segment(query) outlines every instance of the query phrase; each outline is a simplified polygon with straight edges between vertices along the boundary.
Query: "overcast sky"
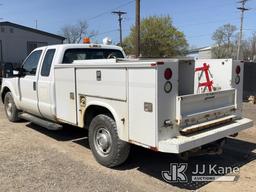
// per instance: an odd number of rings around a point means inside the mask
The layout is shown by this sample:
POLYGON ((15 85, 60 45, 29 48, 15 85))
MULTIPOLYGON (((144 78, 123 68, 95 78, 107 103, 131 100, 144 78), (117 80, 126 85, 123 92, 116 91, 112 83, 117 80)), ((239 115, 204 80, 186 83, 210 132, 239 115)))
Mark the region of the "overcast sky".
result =
MULTIPOLYGON (((112 38, 114 42, 118 42, 119 34, 117 30, 118 26, 117 17, 110 13, 115 10, 127 11, 127 15, 124 18, 123 24, 124 36, 128 34, 131 26, 135 21, 135 0, 0 0, 0 17, 5 21, 13 22, 31 27, 35 27, 35 21, 38 20, 38 28, 53 33, 59 34, 62 27, 67 24, 71 24, 81 20, 87 20, 90 29, 98 32, 97 40, 100 40, 107 36, 112 38)), ((141 18, 152 15, 169 15, 173 18, 174 25, 184 32, 190 45, 201 47, 210 45, 213 43, 211 39, 212 33, 220 26, 227 23, 231 23, 239 27, 240 19, 240 12, 235 8, 239 6, 236 0, 141 0, 141 18)), ((249 0, 246 6, 252 10, 246 12, 245 17, 244 32, 247 37, 254 31, 256 31, 256 0, 249 0)))

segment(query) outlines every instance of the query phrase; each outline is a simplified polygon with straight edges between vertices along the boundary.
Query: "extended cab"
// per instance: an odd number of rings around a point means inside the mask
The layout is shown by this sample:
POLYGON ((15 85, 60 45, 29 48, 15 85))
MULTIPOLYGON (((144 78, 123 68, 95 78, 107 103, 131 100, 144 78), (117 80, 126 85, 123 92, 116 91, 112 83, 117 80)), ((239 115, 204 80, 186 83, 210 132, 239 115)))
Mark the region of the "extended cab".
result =
POLYGON ((252 121, 242 117, 242 99, 243 63, 239 61, 225 60, 217 60, 195 61, 191 59, 155 59, 135 60, 127 59, 122 49, 118 46, 90 44, 78 44, 76 45, 58 45, 38 48, 32 52, 24 62, 19 71, 14 71, 11 65, 5 65, 3 82, 1 90, 1 97, 4 104, 7 117, 11 122, 16 122, 23 118, 49 129, 56 130, 61 128, 63 124, 68 124, 83 128, 89 129, 89 143, 94 156, 99 163, 108 167, 116 166, 124 162, 128 157, 131 143, 157 151, 169 153, 184 154, 191 150, 201 150, 208 144, 213 143, 219 147, 225 137, 232 135, 252 126, 252 121), (225 70, 223 73, 217 70, 225 70), (210 69, 214 70, 212 75, 210 69))

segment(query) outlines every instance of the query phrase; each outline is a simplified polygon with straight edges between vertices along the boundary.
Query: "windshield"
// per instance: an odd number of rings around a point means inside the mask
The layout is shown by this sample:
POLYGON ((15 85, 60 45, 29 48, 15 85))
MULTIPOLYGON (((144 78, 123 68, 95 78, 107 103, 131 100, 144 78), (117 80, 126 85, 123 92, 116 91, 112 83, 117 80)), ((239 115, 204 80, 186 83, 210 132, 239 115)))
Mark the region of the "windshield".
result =
POLYGON ((97 49, 85 48, 83 49, 70 49, 66 50, 63 58, 63 62, 64 64, 68 64, 73 63, 74 60, 82 60, 99 59, 107 59, 120 58, 124 58, 124 57, 123 53, 119 50, 111 49, 97 49))

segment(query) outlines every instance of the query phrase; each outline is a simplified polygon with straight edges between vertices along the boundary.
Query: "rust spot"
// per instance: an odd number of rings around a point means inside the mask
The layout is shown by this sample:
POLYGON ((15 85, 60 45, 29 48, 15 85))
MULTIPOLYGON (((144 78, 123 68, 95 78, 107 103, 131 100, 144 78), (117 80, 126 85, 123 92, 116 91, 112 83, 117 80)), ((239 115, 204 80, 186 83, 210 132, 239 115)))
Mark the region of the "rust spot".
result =
POLYGON ((134 141, 129 139, 128 142, 129 143, 141 146, 145 148, 147 148, 153 151, 159 151, 157 147, 148 146, 142 143, 134 141))
POLYGON ((229 118, 231 119, 228 119, 217 122, 212 123, 208 125, 205 125, 193 128, 186 128, 180 131, 181 135, 185 135, 186 136, 193 133, 204 130, 205 129, 214 128, 212 127, 223 125, 229 123, 233 121, 233 118, 229 118))
POLYGON ((158 148, 156 147, 149 147, 150 150, 154 151, 158 151, 158 148))

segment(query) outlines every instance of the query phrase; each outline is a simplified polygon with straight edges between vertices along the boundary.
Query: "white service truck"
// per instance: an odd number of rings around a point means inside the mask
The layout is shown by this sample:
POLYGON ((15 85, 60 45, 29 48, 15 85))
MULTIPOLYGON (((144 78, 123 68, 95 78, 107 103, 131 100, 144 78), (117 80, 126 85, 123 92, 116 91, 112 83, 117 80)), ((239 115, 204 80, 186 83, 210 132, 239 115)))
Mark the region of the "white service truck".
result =
POLYGON ((108 167, 113 167, 119 165, 125 161, 129 155, 130 143, 161 152, 180 154, 187 154, 191 151, 209 150, 212 145, 217 146, 218 151, 225 138, 252 126, 252 121, 242 117, 243 63, 239 61, 225 60, 207 60, 203 61, 190 59, 141 59, 137 60, 127 59, 124 52, 120 47, 109 45, 88 44, 64 45, 47 46, 35 49, 26 59, 20 69, 14 70, 11 65, 5 64, 3 72, 4 76, 1 91, 1 96, 8 119, 13 122, 25 119, 51 130, 58 130, 65 124, 70 124, 81 128, 90 129, 88 134, 90 147, 96 160, 101 164, 108 167))

